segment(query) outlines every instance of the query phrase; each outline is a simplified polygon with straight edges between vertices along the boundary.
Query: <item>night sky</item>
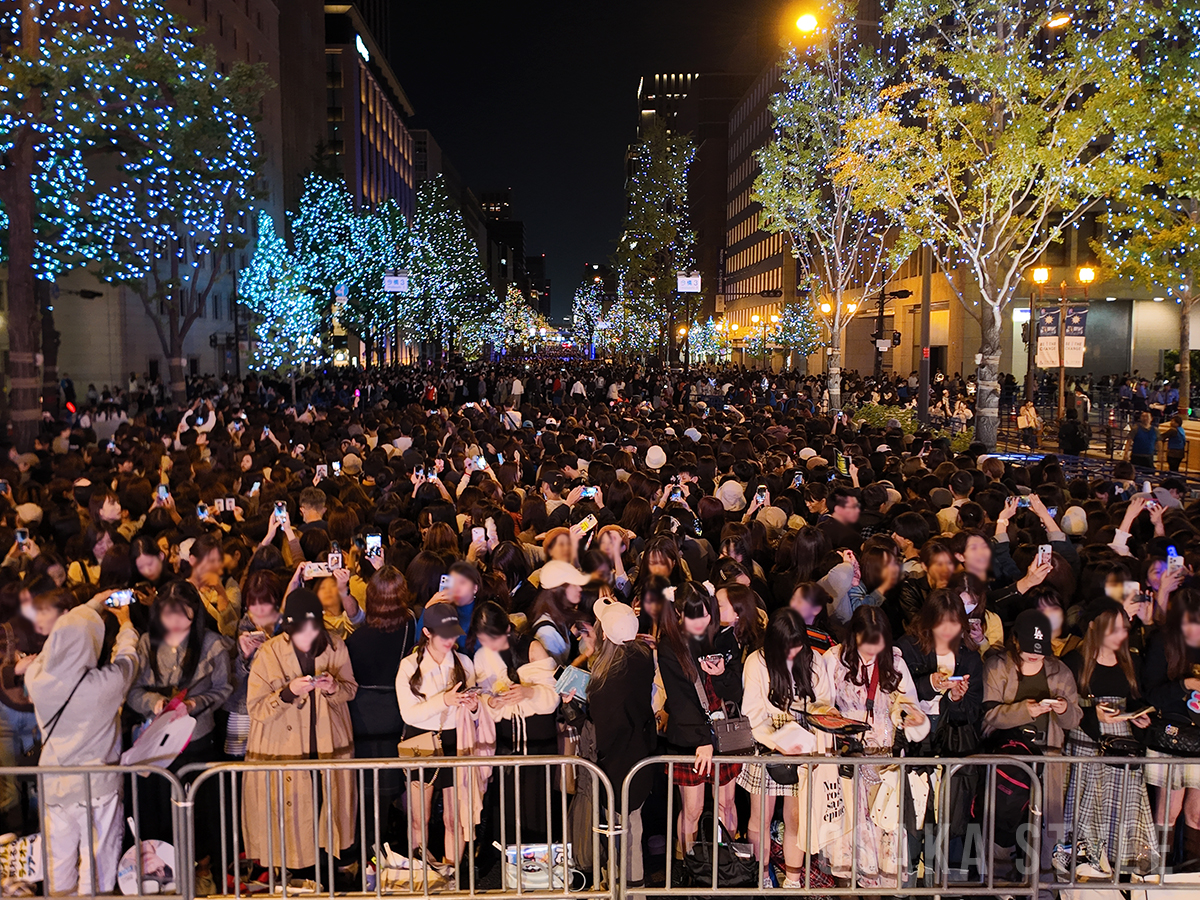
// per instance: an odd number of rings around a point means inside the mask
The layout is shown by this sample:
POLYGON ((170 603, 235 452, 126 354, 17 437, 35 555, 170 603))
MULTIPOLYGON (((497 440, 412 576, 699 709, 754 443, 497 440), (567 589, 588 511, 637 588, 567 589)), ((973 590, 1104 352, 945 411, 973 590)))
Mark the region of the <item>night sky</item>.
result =
POLYGON ((613 0, 597 3, 541 0, 477 3, 399 3, 393 67, 417 111, 414 127, 427 127, 474 191, 511 187, 514 192, 514 217, 525 221, 526 254, 547 253, 555 318, 568 315, 584 262, 605 261, 612 255, 622 222, 624 152, 636 129, 638 77, 656 72, 699 72, 725 69, 737 40, 773 0, 613 0))

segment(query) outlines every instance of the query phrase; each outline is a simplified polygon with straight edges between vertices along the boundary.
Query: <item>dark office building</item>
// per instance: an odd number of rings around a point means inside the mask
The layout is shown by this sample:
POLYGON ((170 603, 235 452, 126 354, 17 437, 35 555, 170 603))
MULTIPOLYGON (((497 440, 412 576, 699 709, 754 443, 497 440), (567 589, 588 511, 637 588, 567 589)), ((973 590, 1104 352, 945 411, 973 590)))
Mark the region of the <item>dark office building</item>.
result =
POLYGON ((530 300, 532 307, 548 319, 551 314, 551 282, 546 273, 546 254, 525 257, 525 265, 529 284, 530 300))

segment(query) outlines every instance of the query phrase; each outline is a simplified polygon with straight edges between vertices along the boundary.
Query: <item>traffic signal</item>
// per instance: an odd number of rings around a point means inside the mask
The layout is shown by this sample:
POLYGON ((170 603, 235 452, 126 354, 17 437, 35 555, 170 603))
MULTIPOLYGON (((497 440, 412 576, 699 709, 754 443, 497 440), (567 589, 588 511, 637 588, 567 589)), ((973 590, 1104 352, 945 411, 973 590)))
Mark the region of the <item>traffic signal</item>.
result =
POLYGON ((892 347, 899 347, 902 342, 902 337, 900 331, 893 331, 892 336, 892 347))
POLYGON ((1030 324, 1027 322, 1022 325, 1022 341, 1027 344, 1029 343, 1029 336, 1030 324))
POLYGON ((760 292, 759 296, 766 298, 781 298, 784 292, 780 289, 770 289, 768 290, 764 290, 760 292))

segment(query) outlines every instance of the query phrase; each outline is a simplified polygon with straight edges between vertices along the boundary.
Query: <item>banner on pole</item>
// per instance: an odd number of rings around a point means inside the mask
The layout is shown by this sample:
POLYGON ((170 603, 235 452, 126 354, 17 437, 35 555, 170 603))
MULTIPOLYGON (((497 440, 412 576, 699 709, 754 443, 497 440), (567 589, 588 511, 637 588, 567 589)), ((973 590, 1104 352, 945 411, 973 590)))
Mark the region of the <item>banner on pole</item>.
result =
MULTIPOLYGON (((1038 309, 1037 330, 1037 352, 1036 365, 1041 368, 1057 368, 1059 364, 1059 329, 1060 309, 1056 307, 1038 309)), ((1082 368, 1084 364, 1085 336, 1088 306, 1077 306, 1066 308, 1065 364, 1066 368, 1082 368)))

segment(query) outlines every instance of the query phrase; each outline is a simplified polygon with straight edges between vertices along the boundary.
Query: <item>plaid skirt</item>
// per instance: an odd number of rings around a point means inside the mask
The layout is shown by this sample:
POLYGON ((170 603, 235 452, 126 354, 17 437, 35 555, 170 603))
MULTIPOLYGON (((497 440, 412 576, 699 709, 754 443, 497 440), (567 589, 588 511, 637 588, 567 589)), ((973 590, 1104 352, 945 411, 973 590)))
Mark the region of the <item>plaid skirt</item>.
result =
MULTIPOLYGON (((1117 864, 1116 855, 1120 847, 1122 869, 1157 869, 1160 858, 1155 826, 1142 771, 1132 765, 1128 771, 1121 767, 1097 763, 1071 766, 1065 805, 1065 827, 1075 842, 1085 841, 1104 871, 1110 871, 1117 864)), ((1099 758, 1099 748, 1085 732, 1075 728, 1068 735, 1067 756, 1099 758)), ((1101 734, 1129 737, 1131 733, 1128 723, 1100 723, 1101 734)))
MULTIPOLYGON (((1200 788, 1200 765, 1194 764, 1185 765, 1177 764, 1170 766, 1163 764, 1148 764, 1146 767, 1145 780, 1151 785, 1158 787, 1167 786, 1168 772, 1170 776, 1170 789, 1191 788, 1200 788)), ((1165 754, 1148 748, 1146 752, 1147 758, 1159 758, 1170 761, 1180 759, 1169 754, 1165 754)))
MULTIPOLYGON (((776 782, 767 773, 765 765, 743 765, 736 783, 751 794, 764 794, 768 796, 801 796, 802 783, 784 785, 776 782)), ((773 715, 772 720, 772 728, 777 729, 796 721, 791 715, 773 715)), ((764 755, 763 748, 759 747, 755 755, 764 755)), ((779 756, 778 761, 786 764, 786 757, 779 756)))

